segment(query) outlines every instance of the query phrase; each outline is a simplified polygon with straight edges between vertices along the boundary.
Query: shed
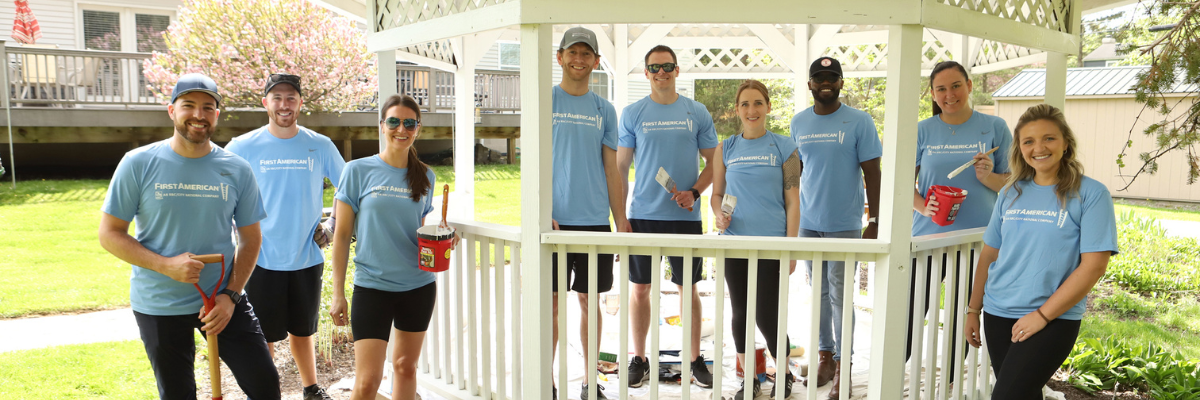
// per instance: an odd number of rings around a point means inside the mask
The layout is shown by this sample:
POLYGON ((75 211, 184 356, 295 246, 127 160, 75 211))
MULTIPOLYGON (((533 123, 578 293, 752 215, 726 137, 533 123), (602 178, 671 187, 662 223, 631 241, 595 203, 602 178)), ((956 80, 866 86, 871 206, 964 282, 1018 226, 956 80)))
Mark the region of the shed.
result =
MULTIPOLYGON (((1162 115, 1153 110, 1143 110, 1144 105, 1135 101, 1133 87, 1137 81, 1137 75, 1149 68, 1146 66, 1124 66, 1116 67, 1068 68, 1064 113, 1077 138, 1080 158, 1084 165, 1085 174, 1105 184, 1115 197, 1200 202, 1200 184, 1187 185, 1187 153, 1174 152, 1160 158, 1158 172, 1152 175, 1143 172, 1128 189, 1122 190, 1141 164, 1137 155, 1154 149, 1154 139, 1142 133, 1147 126, 1162 119, 1162 115), (1127 152, 1125 168, 1119 168, 1115 160, 1128 140, 1133 140, 1133 147, 1127 152)), ((997 115, 1007 121, 1010 128, 1014 128, 1021 114, 1029 107, 1044 102, 1045 69, 1025 69, 993 93, 997 115)), ((1197 89, 1194 85, 1178 83, 1165 94, 1170 103, 1191 101, 1197 89)))

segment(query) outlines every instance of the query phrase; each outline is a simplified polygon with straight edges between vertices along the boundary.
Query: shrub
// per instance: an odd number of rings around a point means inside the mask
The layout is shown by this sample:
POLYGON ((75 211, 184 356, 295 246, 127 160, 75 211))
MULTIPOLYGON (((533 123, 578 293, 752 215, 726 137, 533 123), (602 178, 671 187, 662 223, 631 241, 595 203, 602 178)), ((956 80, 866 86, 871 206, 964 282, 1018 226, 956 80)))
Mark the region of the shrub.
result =
POLYGON ((1130 389, 1147 394, 1156 399, 1200 399, 1200 360, 1184 358, 1177 353, 1169 352, 1155 344, 1135 345, 1113 336, 1102 340, 1089 338, 1078 341, 1063 366, 1067 373, 1066 383, 1093 394, 1100 390, 1126 391, 1130 389))
POLYGON ((1142 217, 1130 212, 1120 214, 1117 221, 1119 241, 1121 253, 1110 260, 1105 279, 1113 282, 1124 288, 1139 294, 1155 297, 1165 296, 1170 297, 1177 293, 1200 291, 1200 244, 1193 238, 1168 237, 1165 231, 1154 218, 1142 217))

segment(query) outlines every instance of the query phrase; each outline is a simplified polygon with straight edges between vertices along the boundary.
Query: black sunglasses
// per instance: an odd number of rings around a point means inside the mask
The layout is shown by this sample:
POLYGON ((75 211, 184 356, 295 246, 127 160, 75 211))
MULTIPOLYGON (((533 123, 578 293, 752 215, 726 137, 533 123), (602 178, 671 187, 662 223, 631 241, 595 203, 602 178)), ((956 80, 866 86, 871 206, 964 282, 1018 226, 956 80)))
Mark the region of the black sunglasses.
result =
POLYGON ((389 117, 384 120, 384 122, 389 129, 396 129, 402 125, 403 125, 406 130, 414 130, 420 124, 419 120, 410 118, 402 119, 395 117, 389 117))
POLYGON ((677 64, 673 63, 663 63, 661 64, 650 64, 646 66, 650 73, 658 73, 660 69, 665 71, 669 73, 675 71, 677 64))
POLYGON ((841 79, 841 76, 831 73, 820 73, 811 77, 810 76, 810 80, 816 83, 834 83, 841 79))
POLYGON ((287 74, 270 74, 268 82, 272 83, 279 82, 286 82, 298 84, 301 83, 301 79, 299 76, 287 74))

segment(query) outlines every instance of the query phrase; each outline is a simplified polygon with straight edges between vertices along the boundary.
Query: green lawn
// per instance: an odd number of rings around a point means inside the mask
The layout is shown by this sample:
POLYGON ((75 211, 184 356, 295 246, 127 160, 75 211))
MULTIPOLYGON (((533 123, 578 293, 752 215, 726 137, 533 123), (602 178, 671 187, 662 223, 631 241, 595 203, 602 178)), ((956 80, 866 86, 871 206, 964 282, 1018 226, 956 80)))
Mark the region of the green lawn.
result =
POLYGON ((140 340, 63 346, 50 348, 2 353, 0 359, 0 398, 7 399, 155 399, 157 395, 155 379, 140 340))
POLYGON ((1162 220, 1196 221, 1200 223, 1200 212, 1162 208, 1157 208, 1137 205, 1123 204, 1121 199, 1115 199, 1115 210, 1118 215, 1125 211, 1132 211, 1144 217, 1151 217, 1162 220))

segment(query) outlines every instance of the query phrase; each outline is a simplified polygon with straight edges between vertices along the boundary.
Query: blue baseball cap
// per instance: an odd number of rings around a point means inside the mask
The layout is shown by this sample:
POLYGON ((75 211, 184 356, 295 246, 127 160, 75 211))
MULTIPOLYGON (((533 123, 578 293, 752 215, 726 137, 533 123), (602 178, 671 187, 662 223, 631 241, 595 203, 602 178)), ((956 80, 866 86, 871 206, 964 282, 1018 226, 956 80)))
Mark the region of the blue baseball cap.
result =
POLYGON ((214 98, 219 107, 223 97, 218 93, 218 88, 215 82, 210 78, 202 74, 196 73, 192 73, 181 76, 174 87, 170 103, 174 103, 179 96, 191 92, 198 91, 206 93, 214 98))

